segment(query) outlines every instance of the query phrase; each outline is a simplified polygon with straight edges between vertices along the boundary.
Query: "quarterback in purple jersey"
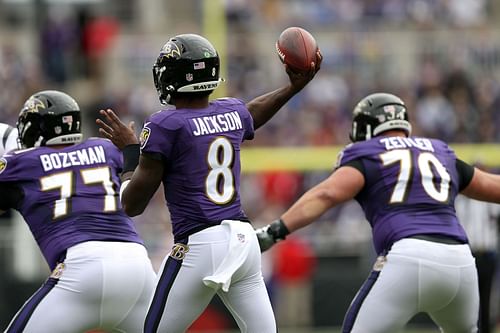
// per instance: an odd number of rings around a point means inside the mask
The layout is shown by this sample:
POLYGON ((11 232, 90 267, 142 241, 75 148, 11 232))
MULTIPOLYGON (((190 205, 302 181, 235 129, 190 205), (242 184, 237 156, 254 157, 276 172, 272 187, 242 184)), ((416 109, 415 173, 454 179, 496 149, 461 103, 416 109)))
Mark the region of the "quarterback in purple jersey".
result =
POLYGON ((370 276, 354 298, 344 320, 342 332, 357 332, 384 333, 399 332, 417 313, 426 312, 445 333, 477 332, 479 304, 477 272, 466 234, 457 219, 454 207, 455 198, 459 192, 474 199, 500 203, 500 176, 479 170, 457 158, 451 148, 440 140, 411 136, 411 128, 405 104, 399 97, 385 93, 375 93, 364 98, 354 107, 351 139, 354 143, 348 146, 340 153, 335 170, 328 178, 308 191, 277 220, 266 226, 257 230, 261 250, 265 251, 278 241, 284 240, 289 233, 310 224, 331 208, 343 202, 354 199, 359 202, 372 229, 374 247, 379 255, 370 276))
POLYGON ((175 243, 171 252, 164 260, 158 277, 156 290, 146 318, 144 332, 184 333, 217 293, 232 314, 242 332, 257 333, 276 333, 276 323, 262 275, 259 246, 253 229, 241 206, 239 190, 240 182, 240 151, 242 141, 253 139, 254 131, 270 119, 285 103, 311 80, 319 69, 321 54, 317 53, 317 63, 311 63, 310 72, 299 74, 286 69, 290 80, 288 85, 245 103, 235 98, 222 98, 209 101, 209 95, 220 83, 218 54, 209 41, 196 34, 183 34, 170 39, 163 47, 152 71, 161 103, 175 104, 175 109, 164 109, 150 116, 145 123, 140 136, 140 161, 139 145, 133 131, 121 122, 111 110, 101 111, 107 122, 97 120, 102 134, 123 149, 125 161, 121 200, 125 210, 130 215, 141 214, 157 188, 163 182, 165 197, 172 221, 175 243))
POLYGON ((22 307, 4 332, 82 332, 93 329, 129 332, 140 332, 154 284, 155 274, 142 242, 136 231, 132 220, 121 209, 118 192, 123 161, 121 152, 107 139, 95 138, 82 141, 80 111, 78 104, 68 95, 58 91, 48 90, 36 93, 28 99, 20 113, 17 128, 22 149, 4 155, 0 160, 0 190, 3 195, 0 204, 0 210, 15 209, 19 211, 28 225, 41 251, 53 273, 44 284, 22 307))

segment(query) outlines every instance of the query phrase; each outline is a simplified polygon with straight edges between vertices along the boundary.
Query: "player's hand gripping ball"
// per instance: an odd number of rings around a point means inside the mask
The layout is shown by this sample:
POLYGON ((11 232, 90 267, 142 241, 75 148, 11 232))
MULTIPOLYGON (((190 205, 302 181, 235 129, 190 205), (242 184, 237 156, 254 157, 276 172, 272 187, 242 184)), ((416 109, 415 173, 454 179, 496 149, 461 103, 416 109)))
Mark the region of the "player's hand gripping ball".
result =
POLYGON ((305 29, 298 27, 289 27, 281 33, 276 43, 276 49, 279 57, 282 62, 290 67, 292 71, 300 73, 309 71, 311 67, 311 62, 317 63, 317 59, 318 45, 314 37, 305 29))

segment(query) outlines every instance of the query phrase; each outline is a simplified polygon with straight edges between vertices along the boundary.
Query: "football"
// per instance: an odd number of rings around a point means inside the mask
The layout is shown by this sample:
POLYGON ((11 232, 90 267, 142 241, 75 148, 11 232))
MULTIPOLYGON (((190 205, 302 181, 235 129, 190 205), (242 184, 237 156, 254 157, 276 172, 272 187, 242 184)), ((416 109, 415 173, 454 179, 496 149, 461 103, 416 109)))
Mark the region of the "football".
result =
POLYGON ((318 47, 316 40, 307 30, 299 27, 289 27, 281 33, 276 43, 276 50, 281 61, 289 66, 294 72, 307 72, 310 68, 311 62, 316 62, 316 54, 318 47))

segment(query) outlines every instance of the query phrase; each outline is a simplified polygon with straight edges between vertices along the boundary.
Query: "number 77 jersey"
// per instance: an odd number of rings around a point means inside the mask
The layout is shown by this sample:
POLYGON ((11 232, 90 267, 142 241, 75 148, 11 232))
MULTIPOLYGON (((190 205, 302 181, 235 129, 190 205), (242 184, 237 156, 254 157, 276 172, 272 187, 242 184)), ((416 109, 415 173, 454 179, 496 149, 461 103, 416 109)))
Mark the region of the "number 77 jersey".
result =
POLYGON ((118 198, 119 180, 118 174, 122 168, 122 154, 108 139, 93 138, 77 144, 58 149, 45 146, 17 151, 4 155, 0 160, 0 188, 10 184, 9 190, 0 195, 4 203, 10 203, 8 208, 14 208, 19 211, 29 226, 31 231, 51 269, 53 269, 64 254, 67 248, 85 241, 118 241, 142 243, 130 218, 123 212, 118 198))
POLYGON ((360 204, 372 228, 374 243, 377 253, 390 249, 391 245, 397 240, 414 235, 427 234, 448 236, 463 242, 468 242, 465 233, 456 216, 454 206, 455 198, 461 186, 459 173, 456 166, 457 160, 455 154, 447 144, 439 140, 416 137, 381 136, 347 146, 339 156, 338 167, 352 165, 363 173, 365 180, 365 185, 355 198, 360 204))

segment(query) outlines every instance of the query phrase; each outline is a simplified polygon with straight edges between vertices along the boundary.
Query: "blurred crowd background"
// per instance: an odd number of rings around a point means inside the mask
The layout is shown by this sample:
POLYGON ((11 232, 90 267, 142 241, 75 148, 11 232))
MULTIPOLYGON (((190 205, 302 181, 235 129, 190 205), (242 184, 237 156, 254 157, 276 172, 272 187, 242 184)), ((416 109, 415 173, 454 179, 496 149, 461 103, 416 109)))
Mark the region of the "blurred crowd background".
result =
MULTIPOLYGON (((245 143, 243 147, 304 147, 348 144, 352 108, 363 95, 378 91, 387 91, 399 95, 407 102, 415 134, 438 138, 453 143, 497 143, 500 136, 500 0, 193 0, 173 1, 149 0, 0 0, 0 121, 14 125, 23 101, 37 90, 60 89, 75 97, 83 110, 86 136, 98 135, 94 121, 100 108, 113 108, 123 119, 135 121, 139 129, 145 117, 161 108, 152 80, 151 67, 161 47, 173 35, 190 32, 206 35, 221 52, 225 81, 222 93, 247 101, 286 82, 287 78, 273 45, 281 31, 290 26, 302 26, 316 37, 324 57, 322 68, 314 80, 269 123, 258 131, 255 140, 245 143), (207 13, 214 8, 223 12, 224 22, 217 31, 207 13)), ((368 271, 375 255, 372 250, 369 227, 357 203, 350 202, 330 212, 319 221, 264 256, 264 269, 281 327, 339 326, 350 300, 368 271)), ((16 213, 3 218, 0 231, 0 321, 3 326, 20 304, 46 276, 47 269, 16 213)), ((312 172, 270 170, 265 172, 243 174, 242 194, 245 210, 256 226, 262 225, 279 216, 303 191, 327 176, 331 170, 312 172)), ((173 242, 162 192, 158 193, 150 206, 136 221, 157 268, 173 242)), ((210 319, 198 325, 220 325, 235 328, 226 317, 217 313, 218 307, 215 300, 210 319)), ((337 156, 331 156, 332 168, 337 156)))

